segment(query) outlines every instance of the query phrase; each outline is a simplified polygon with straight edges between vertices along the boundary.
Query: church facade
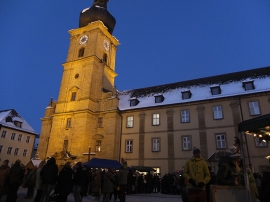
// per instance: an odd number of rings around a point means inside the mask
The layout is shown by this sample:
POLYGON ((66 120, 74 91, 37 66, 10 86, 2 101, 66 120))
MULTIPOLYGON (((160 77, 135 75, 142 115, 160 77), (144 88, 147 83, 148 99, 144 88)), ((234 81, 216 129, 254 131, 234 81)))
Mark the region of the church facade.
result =
MULTIPOLYGON (((115 89, 114 82, 116 76, 115 67, 116 53, 119 42, 112 34, 116 22, 113 16, 107 11, 107 0, 95 0, 91 7, 83 10, 80 15, 80 21, 79 28, 70 31, 70 44, 66 61, 63 65, 64 70, 57 102, 51 100, 42 119, 42 124, 38 149, 39 157, 43 159, 52 156, 56 157, 59 163, 63 163, 68 160, 80 161, 84 162, 94 157, 119 160, 124 157, 130 166, 149 166, 153 167, 162 174, 182 169, 186 160, 191 157, 193 147, 200 148, 204 159, 208 159, 212 154, 226 149, 234 143, 234 137, 241 137, 236 126, 242 121, 261 115, 270 113, 270 67, 261 68, 210 77, 152 87, 119 92, 115 89)), ((254 167, 255 171, 260 171, 267 167, 268 161, 263 157, 269 150, 268 143, 262 141, 255 137, 248 136, 245 140, 247 146, 248 162, 254 167)))

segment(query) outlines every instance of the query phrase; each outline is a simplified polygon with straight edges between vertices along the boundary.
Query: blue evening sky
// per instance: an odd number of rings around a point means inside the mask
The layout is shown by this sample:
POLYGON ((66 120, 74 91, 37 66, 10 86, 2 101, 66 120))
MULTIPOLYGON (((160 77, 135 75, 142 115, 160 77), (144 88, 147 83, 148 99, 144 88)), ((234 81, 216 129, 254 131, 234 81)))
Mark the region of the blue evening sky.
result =
MULTIPOLYGON (((139 0, 109 0, 108 5, 108 11, 115 17, 117 22, 113 35, 121 42, 117 52, 116 65, 116 76, 115 84, 118 90, 128 90, 176 82, 261 67, 270 66, 270 0, 264 0, 139 0)), ((44 117, 44 111, 51 97, 57 101, 63 68, 61 64, 65 62, 69 45, 69 35, 68 30, 78 28, 79 16, 80 11, 92 5, 93 0, 29 0, 25 1, 19 0, 2 0, 0 4, 0 102, 0 110, 14 109, 33 127, 36 132, 40 134, 41 124, 40 118, 44 117)))

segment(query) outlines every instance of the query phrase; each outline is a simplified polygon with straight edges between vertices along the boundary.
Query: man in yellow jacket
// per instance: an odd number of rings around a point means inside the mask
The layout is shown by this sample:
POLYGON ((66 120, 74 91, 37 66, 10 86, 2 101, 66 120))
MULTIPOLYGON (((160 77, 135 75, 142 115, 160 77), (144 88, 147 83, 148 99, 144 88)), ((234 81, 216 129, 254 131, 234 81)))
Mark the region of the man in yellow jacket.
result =
POLYGON ((189 182, 187 186, 188 190, 187 196, 188 198, 188 202, 206 202, 206 197, 205 186, 210 180, 210 174, 207 163, 201 158, 201 154, 200 149, 194 147, 193 152, 193 157, 189 160, 186 163, 184 169, 184 178, 189 182))

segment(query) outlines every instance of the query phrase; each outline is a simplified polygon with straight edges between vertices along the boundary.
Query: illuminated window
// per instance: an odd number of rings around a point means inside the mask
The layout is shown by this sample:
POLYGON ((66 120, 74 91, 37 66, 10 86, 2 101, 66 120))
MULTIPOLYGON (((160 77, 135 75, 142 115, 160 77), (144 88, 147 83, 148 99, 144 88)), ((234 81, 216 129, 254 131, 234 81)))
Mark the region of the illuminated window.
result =
POLYGON ((256 101, 251 102, 247 103, 249 104, 250 115, 259 115, 260 113, 259 103, 256 101))
POLYGON ((71 118, 67 118, 66 127, 67 128, 71 128, 71 118))
POLYGON ((214 119, 222 119, 223 118, 222 107, 220 106, 215 106, 214 105, 213 110, 214 119))
POLYGON ((84 55, 84 50, 86 49, 82 48, 80 49, 79 50, 78 57, 83 57, 84 55))
POLYGON ((128 128, 132 128, 133 126, 133 116, 127 116, 127 123, 126 127, 128 128))
POLYGON ((218 134, 214 135, 216 136, 216 148, 219 149, 225 149, 226 147, 226 139, 225 134, 218 134))
POLYGON ((153 118, 152 121, 153 121, 153 125, 160 125, 160 118, 159 114, 153 114, 152 117, 153 118))
POLYGON ((3 130, 1 136, 1 138, 6 138, 7 131, 3 130))
POLYGON ((125 147, 126 146, 125 152, 128 153, 134 152, 133 151, 133 141, 131 140, 126 140, 125 144, 126 143, 125 147))
POLYGON ((183 136, 182 139, 182 148, 184 151, 188 151, 191 150, 191 136, 183 136))
POLYGON ((101 140, 96 140, 96 152, 101 152, 101 140))
POLYGON ((184 123, 190 122, 189 115, 189 110, 181 110, 181 122, 184 123))
POLYGON ((152 141, 152 150, 153 152, 157 152, 160 151, 160 138, 153 138, 152 141))

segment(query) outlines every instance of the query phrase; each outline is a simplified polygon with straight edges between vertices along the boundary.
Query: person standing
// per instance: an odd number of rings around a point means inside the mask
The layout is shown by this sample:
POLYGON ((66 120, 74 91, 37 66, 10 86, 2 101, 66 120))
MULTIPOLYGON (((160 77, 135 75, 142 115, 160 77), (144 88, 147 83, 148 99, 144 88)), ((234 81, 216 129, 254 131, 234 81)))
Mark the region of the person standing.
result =
POLYGON ((125 202, 126 197, 125 192, 126 192, 127 180, 128 172, 127 168, 127 164, 122 164, 120 171, 118 173, 119 178, 120 194, 120 202, 125 202))
POLYGON ((42 180, 40 176, 40 172, 45 164, 46 164, 46 161, 44 160, 42 161, 41 161, 37 169, 36 174, 36 190, 37 188, 36 196, 34 200, 34 202, 39 202, 42 194, 41 184, 42 186, 42 180))
POLYGON ((95 197, 94 201, 98 201, 100 197, 101 181, 101 175, 99 171, 100 170, 93 170, 93 180, 92 182, 93 188, 92 190, 95 197))
POLYGON ((26 199, 30 199, 32 198, 34 194, 34 190, 36 181, 36 172, 37 168, 36 166, 32 169, 28 168, 28 170, 27 168, 28 172, 26 176, 26 180, 25 185, 27 188, 27 194, 25 198, 26 199))
POLYGON ((193 157, 189 160, 186 163, 184 167, 184 178, 189 182, 187 186, 188 190, 187 196, 188 198, 188 202, 206 202, 206 197, 205 186, 210 180, 210 174, 207 163, 201 158, 201 153, 199 148, 194 148, 193 151, 193 157))
POLYGON ((21 165, 21 162, 18 158, 15 163, 11 168, 8 177, 7 193, 6 202, 15 202, 17 199, 17 193, 19 188, 22 183, 24 175, 24 169, 21 165))
POLYGON ((73 171, 71 167, 71 163, 69 162, 67 162, 64 166, 62 170, 60 172, 58 176, 57 184, 56 188, 57 192, 59 195, 59 202, 66 202, 67 200, 67 198, 70 193, 72 189, 72 185, 73 171))
POLYGON ((42 169, 40 172, 40 175, 43 181, 42 186, 42 194, 40 202, 49 202, 49 197, 57 181, 58 171, 58 166, 56 165, 56 161, 54 157, 51 157, 47 162, 47 163, 42 169))
POLYGON ((112 194, 114 189, 114 181, 115 181, 113 173, 111 169, 107 169, 109 170, 104 174, 103 181, 103 202, 108 202, 109 200, 110 194, 112 194))
POLYGON ((74 173, 73 184, 73 188, 74 198, 75 202, 81 202, 81 195, 80 193, 82 189, 83 184, 84 176, 82 168, 82 164, 81 162, 77 162, 76 165, 74 173))
POLYGON ((0 199, 1 201, 1 197, 3 193, 6 188, 8 176, 9 175, 10 167, 8 166, 9 160, 4 160, 3 163, 0 168, 0 199))

